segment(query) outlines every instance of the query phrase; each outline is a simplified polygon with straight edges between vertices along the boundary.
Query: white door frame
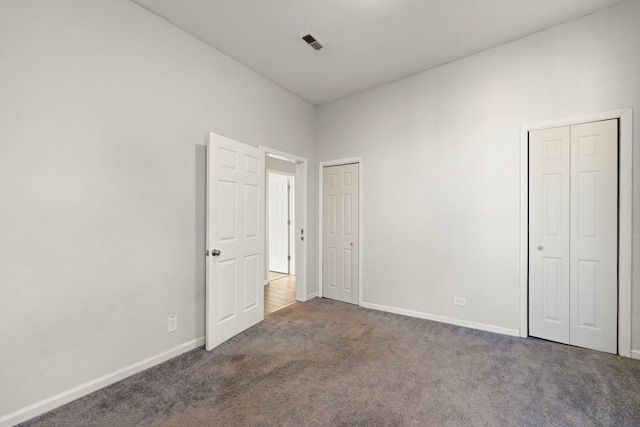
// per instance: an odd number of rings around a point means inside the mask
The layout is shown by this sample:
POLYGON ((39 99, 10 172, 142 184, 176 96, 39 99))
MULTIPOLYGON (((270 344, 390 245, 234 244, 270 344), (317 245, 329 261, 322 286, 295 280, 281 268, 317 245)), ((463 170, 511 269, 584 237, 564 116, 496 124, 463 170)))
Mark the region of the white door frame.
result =
POLYGON ((363 305, 363 250, 362 246, 363 238, 363 179, 363 164, 362 157, 354 157, 350 158, 319 162, 318 178, 319 186, 319 198, 318 221, 319 227, 318 262, 318 296, 322 298, 323 294, 322 272, 323 260, 322 254, 323 242, 323 168, 329 166, 336 166, 357 163, 359 166, 359 186, 358 190, 359 194, 358 219, 359 232, 358 245, 359 255, 358 278, 358 305, 363 305))
MULTIPOLYGON (((294 219, 295 215, 295 197, 293 197, 291 190, 295 191, 295 180, 289 180, 289 184, 292 188, 288 190, 288 210, 287 214, 291 222, 289 226, 288 240, 287 241, 290 258, 289 267, 289 274, 295 275, 295 247, 294 230, 295 223, 294 219), (294 203, 291 203, 292 199, 294 203)), ((267 203, 267 211, 269 207, 269 190, 268 186, 269 174, 295 178, 296 174, 271 168, 265 168, 266 172, 266 195, 265 199, 267 203)), ((269 215, 267 212, 266 215, 267 233, 264 235, 267 236, 267 251, 266 262, 267 274, 270 270, 269 257, 270 253, 269 248, 269 235, 268 231, 269 223, 269 215)), ((265 287, 268 283, 268 276, 265 285, 265 287)))
POLYGON ((631 108, 564 119, 521 125, 521 152, 520 181, 521 185, 520 198, 520 306, 520 337, 528 337, 528 199, 529 194, 528 171, 529 160, 528 153, 528 135, 530 131, 552 128, 613 119, 619 119, 619 209, 618 213, 619 229, 618 252, 618 354, 627 357, 631 357, 631 327, 632 283, 631 279, 632 263, 632 184, 632 146, 633 142, 632 131, 633 120, 631 108))
MULTIPOLYGON (((306 158, 261 145, 257 147, 265 154, 265 160, 267 156, 289 161, 295 162, 296 169, 293 200, 294 198, 294 215, 292 227, 295 245, 292 249, 295 254, 294 260, 295 264, 294 270, 296 274, 296 300, 303 302, 307 301, 308 297, 307 287, 308 288, 307 260, 308 254, 307 248, 308 228, 307 205, 307 181, 308 162, 306 158), (300 239, 300 230, 305 229, 304 240, 300 239)), ((267 216, 266 214, 264 219, 266 228, 267 216)), ((267 176, 265 171, 265 180, 266 182, 267 176)), ((265 277, 269 273, 265 271, 265 277)), ((266 269, 269 269, 265 262, 266 269)), ((268 242, 264 244, 268 247, 268 242)), ((267 247, 264 251, 269 251, 267 247)))

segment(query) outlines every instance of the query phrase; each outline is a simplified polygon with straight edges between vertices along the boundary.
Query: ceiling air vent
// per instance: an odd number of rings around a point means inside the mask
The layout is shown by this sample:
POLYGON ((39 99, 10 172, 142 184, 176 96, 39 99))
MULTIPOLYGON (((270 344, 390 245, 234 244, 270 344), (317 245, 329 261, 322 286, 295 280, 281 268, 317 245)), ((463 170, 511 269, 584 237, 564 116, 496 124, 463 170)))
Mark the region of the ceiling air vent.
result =
POLYGON ((319 50, 323 48, 323 44, 319 41, 312 35, 311 34, 307 34, 303 36, 301 36, 301 37, 304 42, 305 42, 315 50, 319 50))

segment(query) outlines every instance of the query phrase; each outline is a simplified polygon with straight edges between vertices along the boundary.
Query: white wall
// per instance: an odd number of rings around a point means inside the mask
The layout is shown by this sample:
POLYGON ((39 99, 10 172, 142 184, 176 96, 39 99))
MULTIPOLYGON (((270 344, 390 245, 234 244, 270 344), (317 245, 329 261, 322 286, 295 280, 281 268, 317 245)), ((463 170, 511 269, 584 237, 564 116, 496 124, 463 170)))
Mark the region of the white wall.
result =
MULTIPOLYGON (((631 107, 635 109, 634 169, 640 165, 640 1, 629 1, 612 8, 420 74, 318 108, 319 161, 362 155, 364 164, 363 275, 365 302, 517 331, 519 327, 519 281, 520 125, 631 107), (467 307, 453 306, 453 296, 467 297, 467 307)), ((634 272, 640 271, 640 185, 636 176, 634 192, 634 272)), ((634 274, 633 348, 640 348, 640 275, 634 274)))
MULTIPOLYGON (((264 145, 308 158, 315 165, 314 107, 128 0, 3 0, 0 4, 0 314, 0 417, 204 336, 204 212, 205 146, 209 130, 254 145, 264 145), (173 313, 179 316, 179 331, 167 335, 167 317, 173 313)), ((309 177, 309 287, 316 287, 316 169, 312 166, 309 177)))
MULTIPOLYGON (((510 329, 518 329, 519 125, 633 106, 635 130, 640 129, 640 2, 635 0, 427 72, 321 107, 315 116, 315 108, 127 0, 5 0, 0 3, 0 314, 0 417, 204 336, 204 208, 205 140, 210 130, 250 144, 267 146, 309 158, 308 293, 316 289, 317 162, 314 127, 322 160, 359 156, 364 157, 364 301, 510 329), (179 315, 179 331, 166 333, 168 315, 179 315), (452 306, 453 295, 467 297, 467 308, 452 306)), ((634 187, 634 272, 640 267, 640 185, 634 187)), ((640 349, 640 278, 634 275, 634 348, 640 349)), ((636 130, 634 164, 636 171, 640 161, 639 135, 636 130)))

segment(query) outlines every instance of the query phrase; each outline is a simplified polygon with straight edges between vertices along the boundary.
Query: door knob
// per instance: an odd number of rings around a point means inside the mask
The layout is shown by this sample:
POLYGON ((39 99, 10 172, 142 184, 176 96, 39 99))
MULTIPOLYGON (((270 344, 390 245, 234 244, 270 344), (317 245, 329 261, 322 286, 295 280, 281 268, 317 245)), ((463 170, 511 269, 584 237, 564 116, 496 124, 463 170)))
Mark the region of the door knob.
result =
POLYGON ((536 248, 540 251, 542 251, 544 249, 543 246, 541 246, 541 245, 536 248))
POLYGON ((219 256, 221 255, 221 251, 217 249, 213 249, 211 252, 211 255, 214 256, 219 256))

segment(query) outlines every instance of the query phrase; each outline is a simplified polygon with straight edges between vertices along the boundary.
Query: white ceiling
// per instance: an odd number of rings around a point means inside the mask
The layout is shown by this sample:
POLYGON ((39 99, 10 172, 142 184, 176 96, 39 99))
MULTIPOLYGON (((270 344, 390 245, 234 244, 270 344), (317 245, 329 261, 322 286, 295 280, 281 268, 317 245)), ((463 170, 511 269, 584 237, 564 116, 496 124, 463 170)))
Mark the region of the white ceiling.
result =
POLYGON ((539 31, 617 3, 621 0, 304 0, 132 0, 308 101, 319 105, 381 85, 539 31), (308 32, 314 34, 326 47, 316 52, 299 38, 308 32))

